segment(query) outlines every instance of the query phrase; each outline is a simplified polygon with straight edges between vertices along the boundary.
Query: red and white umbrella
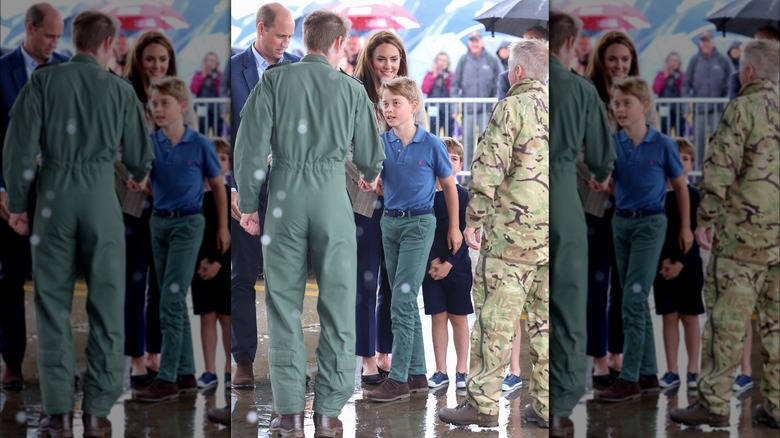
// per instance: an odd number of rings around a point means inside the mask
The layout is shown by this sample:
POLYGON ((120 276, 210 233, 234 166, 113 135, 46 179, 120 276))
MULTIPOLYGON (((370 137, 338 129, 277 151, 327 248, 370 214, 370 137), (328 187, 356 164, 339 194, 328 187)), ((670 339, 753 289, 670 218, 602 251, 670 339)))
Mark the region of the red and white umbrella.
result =
POLYGON ((562 12, 578 17, 583 23, 583 30, 628 30, 649 28, 651 26, 644 15, 634 7, 621 2, 604 2, 579 3, 570 3, 561 9, 562 12))
POLYGON ((409 11, 402 6, 392 2, 383 0, 376 0, 372 1, 346 1, 337 3, 332 5, 327 8, 351 20, 353 30, 382 30, 391 29, 398 30, 419 28, 420 25, 409 11))
POLYGON ((122 30, 130 31, 149 30, 164 30, 179 29, 188 27, 189 25, 181 15, 171 6, 152 1, 134 2, 125 1, 105 3, 95 9, 117 18, 120 22, 122 30))

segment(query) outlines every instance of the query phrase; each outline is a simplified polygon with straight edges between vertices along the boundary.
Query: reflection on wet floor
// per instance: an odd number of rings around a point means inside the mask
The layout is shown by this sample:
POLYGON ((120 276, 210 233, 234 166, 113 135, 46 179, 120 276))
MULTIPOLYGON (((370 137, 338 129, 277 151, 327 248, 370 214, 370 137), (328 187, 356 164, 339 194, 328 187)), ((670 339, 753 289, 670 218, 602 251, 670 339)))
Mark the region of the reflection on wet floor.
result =
MULTIPOLYGON (((438 408, 453 407, 462 401, 465 393, 457 393, 453 379, 450 385, 427 393, 412 394, 409 399, 386 403, 377 403, 363 399, 363 389, 374 389, 376 385, 363 385, 360 381, 360 362, 356 356, 355 391, 339 417, 344 423, 344 437, 410 438, 455 437, 548 437, 547 430, 523 423, 521 415, 523 405, 531 402, 527 387, 531 369, 527 339, 524 335, 521 356, 523 385, 521 389, 503 395, 500 400, 499 428, 453 427, 439 421, 437 416, 438 408)), ((273 410, 267 360, 268 345, 264 301, 261 293, 258 297, 257 308, 260 342, 254 368, 257 385, 254 391, 233 389, 232 394, 232 432, 234 437, 245 437, 252 436, 267 437, 273 410)), ((316 293, 308 286, 302 318, 303 325, 308 328, 304 333, 309 372, 313 375, 316 371, 315 350, 319 335, 319 327, 316 311, 316 293)), ((428 377, 434 370, 433 350, 430 335, 431 318, 423 313, 421 296, 419 302, 428 368, 428 377)), ((312 418, 313 386, 309 385, 307 391, 305 429, 307 436, 313 436, 314 426, 312 418)), ((452 378, 456 357, 451 341, 448 350, 448 364, 452 378)))
MULTIPOLYGON (((125 390, 111 410, 108 418, 112 423, 113 437, 167 438, 172 437, 230 437, 230 428, 221 427, 207 420, 206 415, 207 408, 224 406, 230 402, 230 392, 225 391, 222 377, 225 358, 220 345, 217 355, 216 364, 220 381, 218 386, 209 390, 187 395, 181 395, 178 399, 160 403, 142 403, 132 400, 129 385, 129 357, 126 362, 125 390)), ((21 391, 0 391, 0 438, 35 437, 41 416, 42 406, 36 358, 37 340, 32 289, 29 283, 25 287, 25 303, 28 338, 27 348, 23 366, 26 387, 21 391)), ((77 376, 82 376, 86 368, 84 353, 88 332, 85 304, 86 289, 83 283, 78 281, 74 295, 71 322, 76 355, 77 376)), ((188 309, 194 340, 195 362, 198 375, 205 369, 201 350, 199 318, 192 314, 192 304, 188 293, 188 309)), ((76 395, 74 426, 74 436, 80 437, 84 434, 80 414, 82 394, 78 388, 76 395)), ((79 389, 79 384, 74 376, 74 382, 79 389)))
MULTIPOLYGON (((588 380, 586 393, 575 408, 571 418, 575 423, 575 438, 594 437, 614 438, 621 437, 709 437, 774 438, 780 437, 780 431, 752 421, 752 411, 763 399, 759 390, 762 373, 760 342, 754 335, 751 361, 755 384, 753 388, 732 396, 730 406, 730 428, 690 427, 672 422, 669 418, 669 412, 674 408, 684 408, 696 401, 696 390, 687 390, 683 376, 682 386, 652 395, 644 395, 638 400, 621 403, 606 403, 595 400, 590 380, 588 380)), ((666 371, 666 359, 663 346, 662 321, 661 316, 653 315, 653 324, 655 335, 659 377, 666 371)), ((681 334, 679 357, 679 365, 684 372, 687 360, 681 334)), ((592 373, 592 360, 587 373, 592 373)), ((702 325, 705 319, 703 314, 701 318, 702 325)))

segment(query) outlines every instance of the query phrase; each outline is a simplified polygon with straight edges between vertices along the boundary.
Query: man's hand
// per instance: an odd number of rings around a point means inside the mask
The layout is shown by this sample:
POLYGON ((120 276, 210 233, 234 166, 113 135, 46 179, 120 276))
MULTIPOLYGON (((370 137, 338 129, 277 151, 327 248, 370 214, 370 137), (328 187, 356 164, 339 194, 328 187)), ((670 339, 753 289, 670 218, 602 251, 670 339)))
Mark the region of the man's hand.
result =
POLYGON ((463 235, 458 228, 451 228, 448 232, 448 247, 451 251, 453 255, 459 250, 463 240, 463 235))
POLYGON ((0 219, 7 221, 10 219, 10 212, 7 206, 7 192, 3 191, 0 194, 0 219))
POLYGON ((375 191, 377 183, 377 179, 370 183, 366 182, 362 177, 358 182, 358 186, 365 192, 375 191))
POLYGON ((251 235, 260 235, 260 231, 259 217, 257 212, 249 214, 241 213, 240 224, 245 230, 245 231, 251 235))
POLYGON ((228 228, 220 228, 217 232, 217 247, 220 251, 221 254, 225 254, 225 253, 230 247, 231 236, 228 228))
MULTIPOLYGON (((431 277, 435 280, 441 280, 447 276, 452 268, 452 263, 445 261, 434 264, 432 261, 431 266, 428 272, 431 277)), ((433 261, 438 261, 438 258, 433 261)))
POLYGON ((231 217, 237 221, 241 221, 241 212, 238 206, 239 200, 238 191, 231 191, 231 202, 230 206, 231 210, 231 217))
POLYGON ((467 226, 464 231, 463 235, 465 239, 467 245, 472 249, 479 250, 480 246, 481 239, 480 232, 475 229, 475 228, 467 226))
POLYGON ((144 178, 142 182, 138 183, 137 183, 131 179, 127 180, 127 185, 130 190, 134 192, 138 192, 143 191, 146 189, 147 182, 148 180, 148 176, 144 178))
POLYGON ((712 236, 712 228, 697 227, 695 231, 695 235, 698 243, 701 248, 707 250, 711 250, 712 236))
POLYGON ((29 229, 27 211, 22 213, 10 213, 9 218, 9 225, 14 231, 20 235, 25 236, 29 235, 29 229))
POLYGON ((679 235, 679 239, 680 249, 683 250, 683 254, 687 254, 691 248, 693 243, 694 236, 689 227, 685 227, 680 230, 679 235))
POLYGON ((598 192, 607 191, 609 187, 610 179, 610 178, 601 183, 597 182, 595 179, 591 178, 588 183, 589 187, 594 191, 598 192))
POLYGON ((197 273, 202 279, 206 281, 210 280, 216 276, 221 268, 222 265, 218 261, 209 262, 208 258, 205 258, 200 261, 197 273))
POLYGON ((681 262, 672 262, 670 258, 667 258, 662 261, 662 266, 659 273, 665 280, 670 281, 678 277, 684 266, 681 262))

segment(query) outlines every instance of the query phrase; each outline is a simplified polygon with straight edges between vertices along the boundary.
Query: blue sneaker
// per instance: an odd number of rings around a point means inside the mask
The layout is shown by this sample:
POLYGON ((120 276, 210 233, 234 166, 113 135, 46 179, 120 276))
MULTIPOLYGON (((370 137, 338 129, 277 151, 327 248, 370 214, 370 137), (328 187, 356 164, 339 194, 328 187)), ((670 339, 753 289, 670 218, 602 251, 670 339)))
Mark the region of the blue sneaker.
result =
POLYGON ((457 373, 456 371, 456 388, 462 389, 466 388, 466 379, 467 373, 457 373))
POLYGON ((668 370, 660 380, 659 378, 659 386, 662 388, 671 388, 676 387, 680 385, 680 378, 678 373, 674 373, 668 370))
POLYGON ((437 371, 428 379, 428 388, 438 388, 449 384, 449 380, 448 375, 437 371))
POLYGON ((216 374, 206 371, 197 379, 197 387, 200 389, 206 389, 214 387, 218 384, 218 379, 216 374))
POLYGON ((225 385, 225 389, 227 390, 231 389, 231 374, 230 372, 226 372, 224 373, 225 385))
POLYGON ((503 381, 502 387, 502 391, 514 391, 522 386, 522 380, 520 376, 512 374, 508 374, 503 381))
POLYGON ((698 374, 696 373, 692 373, 688 372, 687 375, 687 388, 690 389, 696 389, 697 387, 697 382, 698 374))
POLYGON ((752 388, 754 384, 752 377, 743 374, 739 374, 736 378, 733 385, 733 390, 739 392, 752 388))

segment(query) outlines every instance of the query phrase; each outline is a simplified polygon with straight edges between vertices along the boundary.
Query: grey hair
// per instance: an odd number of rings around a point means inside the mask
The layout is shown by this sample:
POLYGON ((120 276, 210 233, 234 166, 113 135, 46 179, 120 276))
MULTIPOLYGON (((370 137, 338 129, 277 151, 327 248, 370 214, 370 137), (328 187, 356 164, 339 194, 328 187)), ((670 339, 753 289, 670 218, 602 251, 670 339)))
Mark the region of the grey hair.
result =
POLYGON ((780 80, 780 42, 766 39, 753 39, 743 46, 740 61, 740 72, 748 65, 752 65, 755 70, 757 79, 766 79, 776 83, 780 80))
POLYGON ((547 41, 536 39, 521 39, 512 43, 509 47, 510 52, 509 59, 509 70, 513 69, 519 64, 525 72, 525 77, 538 80, 544 82, 547 80, 549 68, 549 50, 547 41))

